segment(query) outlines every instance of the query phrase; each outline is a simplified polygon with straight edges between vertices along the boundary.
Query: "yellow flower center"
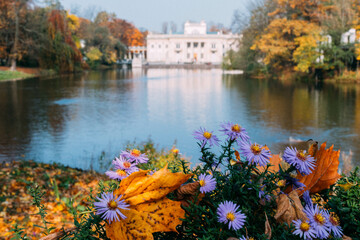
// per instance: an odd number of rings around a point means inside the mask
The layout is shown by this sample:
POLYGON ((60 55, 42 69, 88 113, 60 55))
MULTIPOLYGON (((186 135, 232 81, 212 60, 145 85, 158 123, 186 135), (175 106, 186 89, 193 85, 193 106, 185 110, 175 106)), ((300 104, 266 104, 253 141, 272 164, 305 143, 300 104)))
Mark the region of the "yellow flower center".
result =
POLYGON ((212 133, 205 131, 203 134, 203 135, 206 139, 210 139, 212 135, 212 133))
POLYGON ((230 221, 234 221, 235 217, 234 213, 230 212, 228 214, 227 212, 226 218, 230 221))
POLYGON ((334 213, 332 213, 331 212, 330 217, 329 219, 332 224, 332 225, 337 226, 341 225, 340 224, 340 220, 338 216, 334 213))
POLYGON ((140 150, 136 149, 132 149, 131 151, 131 155, 137 157, 139 157, 141 153, 140 150))
POLYGON ((326 219, 325 218, 322 214, 318 214, 318 213, 314 215, 314 220, 320 224, 323 225, 324 224, 326 219))
POLYGON ((175 153, 175 155, 179 153, 179 149, 173 149, 172 151, 174 155, 175 153))
POLYGON ((285 186, 286 182, 286 180, 281 180, 277 182, 277 186, 280 187, 281 187, 285 186))
POLYGON ((234 126, 233 124, 231 129, 234 133, 235 132, 239 133, 241 129, 240 125, 236 124, 234 126))
POLYGON ((117 204, 114 200, 111 200, 110 203, 109 201, 107 205, 109 209, 114 210, 116 209, 118 205, 117 204))
POLYGON ((250 148, 253 153, 253 154, 257 155, 260 154, 261 150, 260 146, 256 144, 253 144, 250 148))
POLYGON ((117 172, 116 173, 120 176, 126 176, 127 175, 125 171, 120 169, 119 169, 115 171, 117 172))
POLYGON ((306 159, 306 155, 307 157, 306 151, 300 150, 299 150, 296 155, 298 159, 299 159, 303 161, 307 160, 306 159))
POLYGON ((131 163, 127 162, 124 162, 123 165, 125 168, 130 168, 131 167, 131 163))
POLYGON ((205 184, 205 181, 204 180, 200 180, 199 183, 202 188, 205 184))
POLYGON ((255 238, 251 237, 250 236, 249 240, 255 240, 255 238))
POLYGON ((306 222, 302 222, 300 226, 300 229, 304 232, 309 231, 310 227, 310 225, 306 222))

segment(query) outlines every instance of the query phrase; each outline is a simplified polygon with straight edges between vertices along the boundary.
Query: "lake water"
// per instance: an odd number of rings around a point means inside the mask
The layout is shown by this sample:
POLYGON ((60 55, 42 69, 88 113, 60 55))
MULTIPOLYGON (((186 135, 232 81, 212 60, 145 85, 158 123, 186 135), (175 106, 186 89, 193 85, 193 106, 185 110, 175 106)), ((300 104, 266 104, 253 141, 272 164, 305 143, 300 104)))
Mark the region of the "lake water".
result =
POLYGON ((307 140, 311 138, 320 142, 326 141, 337 149, 347 152, 352 151, 355 165, 360 165, 360 85, 339 85, 324 84, 320 85, 273 80, 248 79, 240 75, 223 75, 221 70, 150 69, 146 70, 135 70, 131 71, 121 70, 101 71, 46 80, 36 79, 0 83, 0 161, 24 158, 44 162, 58 162, 74 167, 101 170, 98 159, 104 150, 107 159, 112 159, 125 147, 128 141, 144 141, 150 137, 159 147, 170 149, 175 142, 181 153, 191 158, 192 163, 196 163, 200 155, 192 133, 201 126, 220 134, 217 130, 222 122, 229 121, 238 123, 245 127, 253 141, 268 145, 273 152, 281 152, 291 139, 307 140))

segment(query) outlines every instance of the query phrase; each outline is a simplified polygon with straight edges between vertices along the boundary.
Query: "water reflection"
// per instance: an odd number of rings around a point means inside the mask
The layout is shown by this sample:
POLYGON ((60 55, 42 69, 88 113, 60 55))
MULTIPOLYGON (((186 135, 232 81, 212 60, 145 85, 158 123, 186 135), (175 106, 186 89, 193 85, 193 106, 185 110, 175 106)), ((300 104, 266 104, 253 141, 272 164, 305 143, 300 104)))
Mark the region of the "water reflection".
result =
POLYGON ((127 142, 135 139, 139 141, 146 140, 149 136, 162 147, 171 147, 175 140, 182 153, 193 157, 192 161, 196 162, 199 154, 191 133, 200 126, 216 130, 221 122, 228 121, 240 122, 246 128, 254 141, 268 145, 275 152, 281 151, 289 142, 289 137, 304 140, 311 138, 321 142, 326 141, 345 151, 353 150, 355 160, 360 154, 360 85, 335 85, 325 84, 318 86, 295 82, 286 82, 255 79, 247 79, 242 76, 223 75, 220 70, 151 69, 146 70, 126 71, 122 70, 90 72, 86 74, 69 76, 48 80, 35 79, 23 81, 0 83, 0 110, 3 114, 0 118, 0 160, 18 159, 23 153, 28 157, 45 162, 57 161, 74 167, 100 169, 98 158, 103 150, 109 159, 117 155, 127 142))

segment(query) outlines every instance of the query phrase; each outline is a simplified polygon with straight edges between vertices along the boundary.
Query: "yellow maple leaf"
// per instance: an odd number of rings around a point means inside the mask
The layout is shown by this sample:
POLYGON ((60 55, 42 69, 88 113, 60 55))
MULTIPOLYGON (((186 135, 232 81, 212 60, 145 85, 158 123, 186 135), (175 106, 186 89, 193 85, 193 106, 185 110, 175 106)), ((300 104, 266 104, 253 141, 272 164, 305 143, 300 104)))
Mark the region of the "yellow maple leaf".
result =
POLYGON ((127 218, 123 220, 106 225, 106 232, 108 237, 113 240, 124 239, 140 239, 149 240, 153 239, 152 232, 159 232, 176 231, 176 226, 182 223, 181 218, 184 218, 185 211, 181 207, 181 202, 172 201, 165 196, 178 188, 190 178, 191 174, 175 173, 170 172, 166 166, 152 175, 148 175, 148 171, 141 170, 132 174, 128 177, 122 180, 118 189, 113 192, 115 196, 123 195, 122 199, 130 205, 130 210, 122 210, 122 212, 127 218))

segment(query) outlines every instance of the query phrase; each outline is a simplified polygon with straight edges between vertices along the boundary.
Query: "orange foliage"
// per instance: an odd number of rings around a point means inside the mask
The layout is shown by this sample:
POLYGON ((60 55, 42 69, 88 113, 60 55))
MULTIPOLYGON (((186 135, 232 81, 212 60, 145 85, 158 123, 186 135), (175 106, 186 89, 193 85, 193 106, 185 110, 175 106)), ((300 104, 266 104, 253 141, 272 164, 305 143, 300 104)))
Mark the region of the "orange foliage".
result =
POLYGON ((171 173, 166 166, 152 175, 148 175, 148 171, 141 170, 132 174, 128 177, 122 180, 118 189, 114 191, 115 196, 123 195, 123 199, 130 205, 130 210, 122 210, 123 214, 128 217, 123 220, 106 225, 107 236, 113 240, 127 239, 129 240, 138 239, 153 240, 152 232, 159 232, 176 231, 176 226, 183 222, 179 219, 184 217, 185 212, 181 207, 181 202, 169 200, 166 195, 178 188, 190 178, 191 174, 175 173, 171 173))
POLYGON ((129 46, 143 46, 145 43, 145 39, 144 34, 139 31, 134 25, 124 20, 115 18, 113 19, 107 23, 107 26, 114 37, 118 39, 126 45, 129 46))
POLYGON ((273 12, 269 14, 270 16, 281 15, 288 13, 290 17, 290 19, 298 19, 300 18, 309 21, 318 23, 326 10, 328 9, 327 4, 324 6, 323 2, 325 2, 325 0, 316 1, 312 0, 277 0, 278 5, 279 5, 277 9, 273 12))

